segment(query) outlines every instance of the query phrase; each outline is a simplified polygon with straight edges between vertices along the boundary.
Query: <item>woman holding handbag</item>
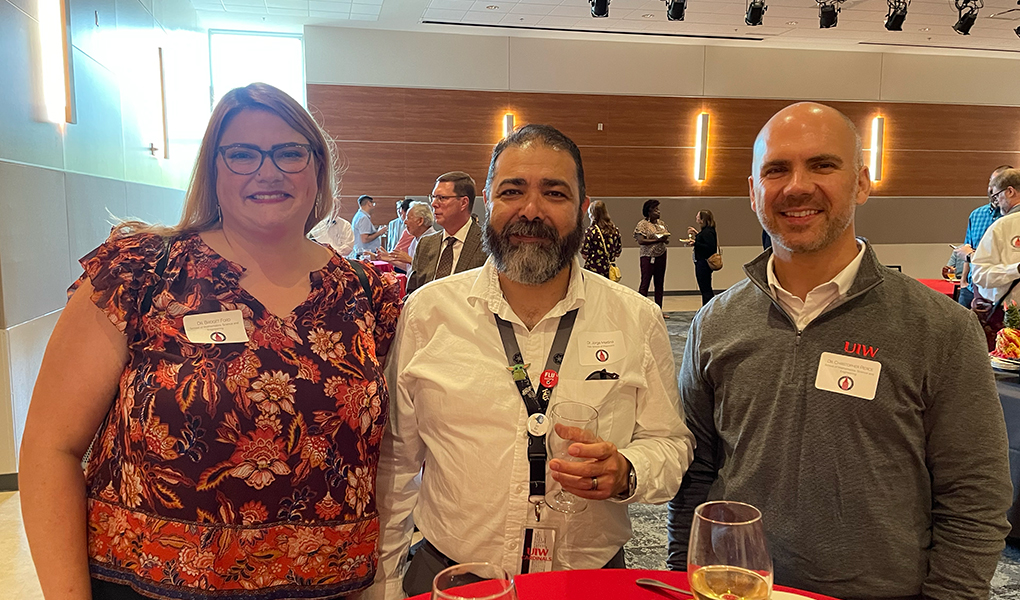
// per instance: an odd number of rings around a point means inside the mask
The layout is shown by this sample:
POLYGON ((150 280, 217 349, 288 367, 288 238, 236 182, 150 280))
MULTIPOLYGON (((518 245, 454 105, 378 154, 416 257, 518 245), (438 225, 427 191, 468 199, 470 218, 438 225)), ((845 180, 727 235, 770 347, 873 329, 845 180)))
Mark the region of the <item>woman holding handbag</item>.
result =
POLYGON ((715 221, 712 212, 707 209, 697 212, 696 221, 701 231, 693 227, 688 228, 690 239, 686 242, 694 248, 693 256, 695 267, 695 273, 702 299, 703 306, 709 302, 714 296, 712 285, 712 271, 721 269, 721 256, 719 252, 715 221), (719 258, 713 258, 716 254, 719 258), (717 265, 712 264, 717 261, 717 265))
POLYGON ((622 243, 620 233, 611 220, 606 206, 603 201, 595 200, 590 203, 588 212, 591 224, 586 230, 580 253, 585 260, 584 268, 615 281, 619 281, 621 277, 619 270, 615 263, 616 258, 622 253, 622 243))

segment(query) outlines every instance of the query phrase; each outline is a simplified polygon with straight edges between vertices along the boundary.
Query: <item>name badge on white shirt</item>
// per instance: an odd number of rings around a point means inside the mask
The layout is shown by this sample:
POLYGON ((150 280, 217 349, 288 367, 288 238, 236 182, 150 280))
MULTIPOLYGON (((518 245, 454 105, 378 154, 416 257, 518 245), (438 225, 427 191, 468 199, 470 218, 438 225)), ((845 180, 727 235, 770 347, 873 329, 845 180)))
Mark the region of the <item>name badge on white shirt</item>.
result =
POLYGON ((877 387, 882 366, 880 362, 826 352, 821 354, 815 385, 818 389, 868 400, 874 399, 877 391, 877 387))
POLYGON ((614 363, 622 359, 626 351, 624 339, 621 331, 614 332, 601 332, 577 334, 578 354, 581 365, 588 366, 596 366, 614 363))
POLYGON ((198 344, 210 344, 243 343, 249 339, 245 330, 243 314, 240 310, 217 312, 183 316, 183 323, 186 337, 190 342, 198 344))

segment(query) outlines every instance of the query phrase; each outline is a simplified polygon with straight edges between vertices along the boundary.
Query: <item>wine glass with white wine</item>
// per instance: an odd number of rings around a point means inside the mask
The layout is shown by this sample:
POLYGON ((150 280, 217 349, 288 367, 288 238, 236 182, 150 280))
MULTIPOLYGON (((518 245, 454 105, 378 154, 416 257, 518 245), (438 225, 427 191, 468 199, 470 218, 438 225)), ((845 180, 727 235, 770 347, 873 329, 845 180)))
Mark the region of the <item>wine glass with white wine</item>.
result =
POLYGON ((698 600, 766 600, 770 597, 773 583, 773 567, 762 523, 762 513, 752 505, 727 500, 703 503, 695 509, 688 551, 688 579, 692 591, 698 600))

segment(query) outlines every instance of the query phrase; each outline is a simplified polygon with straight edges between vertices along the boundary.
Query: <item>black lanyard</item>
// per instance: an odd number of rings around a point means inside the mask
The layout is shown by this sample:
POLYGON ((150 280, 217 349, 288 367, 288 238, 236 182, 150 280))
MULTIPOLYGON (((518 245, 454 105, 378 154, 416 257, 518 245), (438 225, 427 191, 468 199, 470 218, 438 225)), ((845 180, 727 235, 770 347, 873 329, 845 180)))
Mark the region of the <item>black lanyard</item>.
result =
POLYGON ((563 315, 560 319, 555 337, 543 372, 540 378, 540 385, 537 393, 533 388, 527 370, 530 364, 525 364, 511 323, 494 314, 509 365, 509 370, 528 411, 528 457, 530 468, 530 496, 545 496, 545 465, 546 459, 545 436, 548 429, 548 422, 544 414, 548 408, 552 392, 558 381, 558 369, 562 362, 578 311, 574 309, 563 315))

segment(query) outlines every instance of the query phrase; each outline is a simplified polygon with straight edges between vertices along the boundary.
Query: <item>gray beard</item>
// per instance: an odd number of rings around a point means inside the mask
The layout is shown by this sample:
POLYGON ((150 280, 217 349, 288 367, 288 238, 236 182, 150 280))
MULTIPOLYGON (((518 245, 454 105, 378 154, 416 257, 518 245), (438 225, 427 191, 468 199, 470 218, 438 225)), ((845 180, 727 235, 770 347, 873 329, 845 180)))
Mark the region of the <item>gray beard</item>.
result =
POLYGON ((486 214, 483 231, 483 246, 492 257, 498 272, 515 282, 527 285, 538 285, 548 282, 564 269, 568 267, 579 250, 583 239, 580 215, 577 220, 577 227, 562 239, 555 229, 539 220, 527 221, 512 221, 505 226, 502 232, 497 233, 490 223, 486 214), (513 235, 543 238, 550 240, 550 244, 526 244, 514 245, 509 239, 513 235))

